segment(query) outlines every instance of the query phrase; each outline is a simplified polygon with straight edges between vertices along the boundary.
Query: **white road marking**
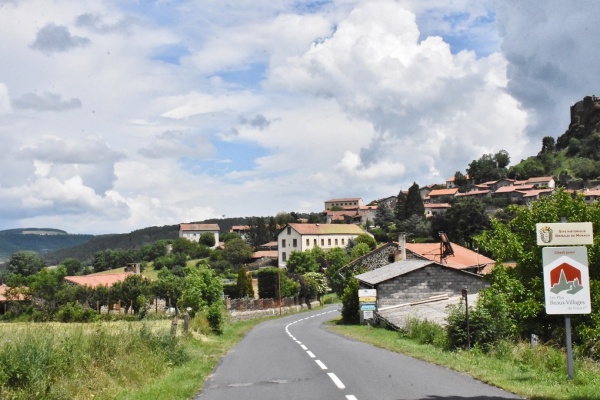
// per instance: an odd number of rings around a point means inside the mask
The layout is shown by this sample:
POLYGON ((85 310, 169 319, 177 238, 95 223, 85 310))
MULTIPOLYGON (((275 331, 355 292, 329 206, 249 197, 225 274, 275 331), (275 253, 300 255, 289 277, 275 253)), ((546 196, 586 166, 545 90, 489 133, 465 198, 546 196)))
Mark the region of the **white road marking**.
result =
POLYGON ((319 360, 315 360, 315 361, 321 368, 321 369, 325 370, 328 369, 325 364, 321 361, 319 360))
POLYGON ((311 358, 315 358, 315 356, 311 351, 307 351, 307 353, 311 358))
POLYGON ((347 395, 346 398, 348 400, 357 400, 357 398, 353 395, 347 395))
POLYGON ((345 386, 339 378, 333 373, 328 373, 329 376, 337 387, 340 389, 345 389, 345 386))
POLYGON ((303 350, 307 350, 307 347, 305 345, 301 345, 301 347, 303 350))

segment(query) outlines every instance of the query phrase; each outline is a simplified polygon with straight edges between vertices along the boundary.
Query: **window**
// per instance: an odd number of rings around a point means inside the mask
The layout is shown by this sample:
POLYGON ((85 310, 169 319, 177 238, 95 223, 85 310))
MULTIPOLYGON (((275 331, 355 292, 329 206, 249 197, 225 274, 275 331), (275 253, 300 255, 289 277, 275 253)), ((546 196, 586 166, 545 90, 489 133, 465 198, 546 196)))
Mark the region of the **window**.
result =
POLYGON ((307 238, 306 241, 306 245, 307 247, 310 246, 310 239, 307 238))
POLYGON ((283 239, 282 242, 282 248, 285 248, 286 246, 286 239, 283 239))
POLYGON ((344 245, 345 245, 345 240, 343 237, 341 240, 341 244, 344 245))
POLYGON ((331 246, 331 240, 329 237, 328 242, 328 246, 331 246))
POLYGON ((282 252, 282 261, 286 262, 285 261, 287 260, 287 256, 286 252, 282 252))
POLYGON ((321 239, 321 245, 323 248, 324 244, 324 239, 321 239))
POLYGON ((317 239, 314 239, 313 241, 313 245, 316 246, 317 246, 317 239))
POLYGON ((297 239, 294 238, 293 241, 293 247, 297 247, 297 239))
POLYGON ((290 235, 291 233, 291 227, 288 226, 287 229, 287 234, 290 235))
POLYGON ((338 244, 338 240, 336 237, 335 242, 336 247, 338 244))

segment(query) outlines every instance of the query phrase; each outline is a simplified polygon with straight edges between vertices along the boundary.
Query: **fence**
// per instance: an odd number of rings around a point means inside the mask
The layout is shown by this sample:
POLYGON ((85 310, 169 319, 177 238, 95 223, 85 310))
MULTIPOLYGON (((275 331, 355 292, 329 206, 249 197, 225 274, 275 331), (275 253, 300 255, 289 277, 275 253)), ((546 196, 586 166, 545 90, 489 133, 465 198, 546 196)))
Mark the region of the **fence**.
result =
MULTIPOLYGON (((275 308, 279 307, 278 299, 259 299, 249 298, 233 299, 227 298, 226 301, 228 311, 243 311, 262 310, 275 308)), ((287 297, 281 299, 281 307, 301 306, 302 304, 300 300, 296 297, 287 297)))

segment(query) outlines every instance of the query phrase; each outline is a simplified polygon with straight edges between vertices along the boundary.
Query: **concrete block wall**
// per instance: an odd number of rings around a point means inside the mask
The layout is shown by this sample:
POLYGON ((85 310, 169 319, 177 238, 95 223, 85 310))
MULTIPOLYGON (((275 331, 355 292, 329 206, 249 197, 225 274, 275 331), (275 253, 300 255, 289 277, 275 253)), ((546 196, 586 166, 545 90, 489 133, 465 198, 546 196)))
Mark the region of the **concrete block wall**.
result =
POLYGON ((490 286, 482 277, 456 270, 434 264, 417 270, 381 283, 377 287, 378 306, 381 307, 411 302, 442 294, 456 295, 460 295, 463 288, 466 287, 470 293, 476 293, 483 288, 490 286))

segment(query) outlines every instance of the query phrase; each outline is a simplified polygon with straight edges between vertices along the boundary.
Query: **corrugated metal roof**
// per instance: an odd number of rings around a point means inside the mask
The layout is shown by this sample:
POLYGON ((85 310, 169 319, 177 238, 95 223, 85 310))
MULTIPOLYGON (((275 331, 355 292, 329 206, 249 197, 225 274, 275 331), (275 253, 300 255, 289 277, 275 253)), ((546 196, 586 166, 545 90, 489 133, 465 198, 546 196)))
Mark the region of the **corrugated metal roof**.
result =
POLYGON ((375 285, 401 275, 403 275, 426 266, 435 263, 429 260, 403 260, 384 266, 362 274, 354 276, 360 281, 370 285, 375 285))

